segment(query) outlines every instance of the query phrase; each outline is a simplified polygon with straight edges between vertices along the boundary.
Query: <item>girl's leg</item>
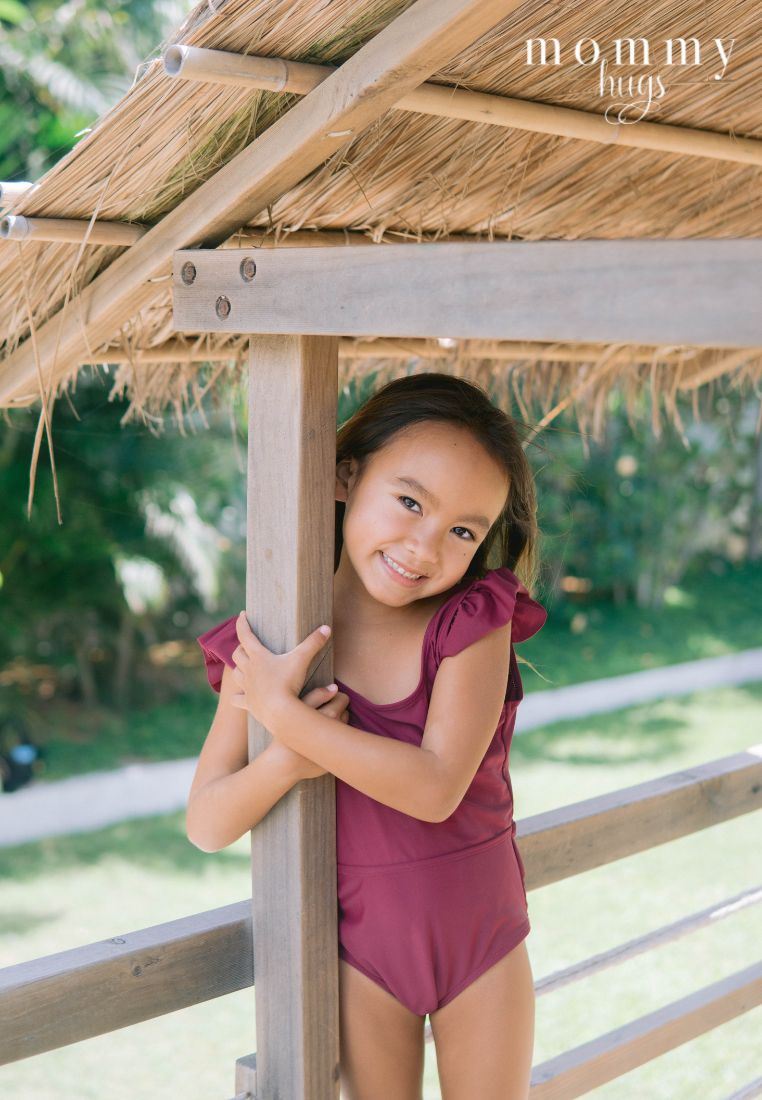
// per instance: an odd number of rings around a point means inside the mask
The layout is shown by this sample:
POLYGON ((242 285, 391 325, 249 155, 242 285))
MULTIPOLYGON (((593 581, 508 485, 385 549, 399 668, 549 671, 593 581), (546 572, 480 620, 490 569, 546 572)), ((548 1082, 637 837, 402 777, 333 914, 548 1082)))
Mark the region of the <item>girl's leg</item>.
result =
POLYGON ((477 978, 450 1002, 430 1015, 436 1051, 442 1100, 527 1100, 530 1084, 534 1038, 535 1000, 533 978, 525 939, 515 948, 477 978))
POLYGON ((415 1014, 374 981, 343 959, 339 959, 340 985, 340 1040, 341 1100, 421 1100, 424 1068, 424 1017, 415 1014))

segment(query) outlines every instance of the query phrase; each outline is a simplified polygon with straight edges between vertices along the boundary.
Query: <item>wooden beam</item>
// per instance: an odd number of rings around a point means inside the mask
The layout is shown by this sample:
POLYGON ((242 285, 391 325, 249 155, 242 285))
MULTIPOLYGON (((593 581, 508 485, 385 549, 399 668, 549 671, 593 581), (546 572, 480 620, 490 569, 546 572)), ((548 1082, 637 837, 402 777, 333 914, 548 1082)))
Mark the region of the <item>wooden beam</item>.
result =
POLYGON ((0 1065, 23 1059, 147 1020, 251 986, 254 982, 250 901, 243 901, 7 967, 0 970, 0 1065))
MULTIPOLYGON (((254 982, 251 899, 0 969, 0 1065, 51 1050, 245 988, 254 982)), ((762 808, 762 744, 714 761, 521 820, 517 830, 528 891, 762 808)), ((320 780, 308 780, 306 796, 320 780)))
POLYGON ((762 904, 762 886, 748 888, 733 896, 719 900, 700 910, 682 917, 676 921, 654 928, 643 934, 574 963, 535 981, 535 996, 546 995, 574 982, 590 978, 604 970, 622 964, 639 955, 650 952, 705 927, 716 926, 721 920, 736 916, 741 910, 750 906, 762 904))
POLYGON ((755 1100, 759 1097, 762 1097, 762 1075, 754 1080, 749 1082, 740 1089, 735 1091, 730 1095, 725 1098, 725 1100, 755 1100))
MULTIPOLYGON (((330 76, 170 212, 134 246, 117 259, 60 312, 38 328, 36 342, 43 378, 48 384, 77 369, 90 348, 104 344, 155 297, 156 287, 149 281, 167 273, 175 250, 192 245, 216 246, 291 189, 404 96, 521 5, 522 0, 417 0, 353 55, 330 76)), ((12 404, 14 397, 36 391, 35 350, 29 338, 6 360, 0 376, 0 406, 12 404)))
POLYGON ((566 1100, 584 1095, 607 1082, 620 1078, 626 1073, 752 1009, 762 1003, 762 961, 732 974, 561 1054, 533 1068, 529 1095, 532 1100, 566 1100))
MULTIPOLYGON (((333 615, 334 509, 338 349, 336 337, 265 336, 252 340, 249 381, 249 431, 247 509, 247 615, 257 637, 274 652, 289 651, 333 615)), ((303 1100, 338 1099, 339 1018, 334 776, 328 775, 296 785, 252 831, 253 922, 258 1066, 257 1095, 303 1100)), ((264 750, 272 737, 250 717, 249 742, 250 760, 264 750)), ((331 647, 327 647, 306 688, 329 683, 332 677, 331 647)))
POLYGON ((606 795, 581 801, 522 819, 520 833, 522 859, 525 863, 527 890, 536 889, 707 828, 762 807, 762 743, 741 752, 611 792, 606 795))
POLYGON ((762 316, 758 286, 762 273, 762 239, 734 240, 636 240, 451 243, 430 243, 408 248, 386 247, 352 249, 184 250, 176 253, 173 272, 174 328, 186 332, 248 332, 333 334, 347 336, 434 337, 566 341, 742 347, 762 344, 762 316), (253 264, 257 273, 249 279, 241 275, 243 263, 253 264))
MULTIPOLYGON (((762 141, 693 128, 641 121, 637 125, 609 121, 602 114, 435 84, 424 83, 395 104, 395 109, 437 117, 462 120, 630 148, 636 148, 758 166, 762 165, 762 141)), ((306 94, 332 74, 333 67, 295 62, 287 59, 238 54, 174 44, 163 55, 165 70, 169 76, 286 93, 306 94)))

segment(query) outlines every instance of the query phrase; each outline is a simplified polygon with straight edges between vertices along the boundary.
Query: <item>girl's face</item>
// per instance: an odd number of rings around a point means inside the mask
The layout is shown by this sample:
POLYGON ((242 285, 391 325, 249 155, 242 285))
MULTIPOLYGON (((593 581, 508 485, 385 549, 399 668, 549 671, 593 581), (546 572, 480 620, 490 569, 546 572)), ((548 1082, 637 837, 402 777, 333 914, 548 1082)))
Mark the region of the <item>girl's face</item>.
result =
POLYGON ((445 591, 461 580, 473 556, 505 505, 509 487, 508 476, 467 429, 448 423, 430 421, 413 424, 397 433, 386 445, 369 457, 361 474, 355 459, 345 460, 337 466, 336 499, 346 502, 343 530, 343 548, 338 572, 351 582, 357 578, 370 596, 387 606, 402 606, 445 591), (402 575, 400 569, 415 576, 402 575))

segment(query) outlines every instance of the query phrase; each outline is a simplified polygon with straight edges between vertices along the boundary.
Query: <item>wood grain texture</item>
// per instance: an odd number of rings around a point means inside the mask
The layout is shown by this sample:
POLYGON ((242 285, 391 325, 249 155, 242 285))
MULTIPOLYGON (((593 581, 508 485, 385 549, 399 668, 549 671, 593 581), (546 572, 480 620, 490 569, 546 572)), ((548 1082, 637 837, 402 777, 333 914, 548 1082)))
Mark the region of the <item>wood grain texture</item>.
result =
MULTIPOLYGON (((192 245, 216 246, 295 185, 424 80, 521 5, 521 0, 417 0, 316 88, 170 212, 135 245, 116 260, 61 312, 40 327, 36 338, 44 380, 55 380, 78 368, 84 357, 109 339, 154 298, 156 290, 150 281, 167 273, 175 250, 192 245)), ((5 362, 0 373, 0 405, 12 404, 14 396, 35 392, 35 356, 31 340, 26 340, 5 362)))
POLYGON ((254 981, 250 903, 240 902, 39 958, 0 970, 0 1064, 5 1064, 115 1030, 251 986, 254 981))
POLYGON ((526 889, 535 889, 701 830, 762 808, 762 744, 748 750, 523 819, 517 831, 522 857, 526 865, 526 889))
POLYGON ((560 341, 627 342, 643 344, 688 344, 706 347, 746 347, 762 343, 762 240, 640 240, 453 243, 424 243, 403 248, 381 245, 374 248, 295 248, 287 250, 180 250, 173 263, 174 327, 183 332, 249 332, 334 334, 343 336, 434 337, 560 341), (247 284, 238 269, 246 255, 256 260, 257 276, 247 284), (190 260, 198 272, 191 286, 183 283, 179 271, 190 260), (230 310, 224 318, 214 308, 220 294, 229 298, 230 310))
MULTIPOLYGON (((250 986, 255 980, 252 947, 253 925, 251 899, 238 903, 5 968, 0 970, 0 1064, 32 1056, 250 986)), ((522 820, 517 831, 529 891, 758 809, 762 803, 762 744, 743 752, 522 820)), ((302 888, 305 872, 321 875, 330 856, 330 840, 318 834, 311 844, 303 845, 298 870, 282 866, 279 878, 302 888)), ((296 799, 305 800, 305 816, 295 824, 290 810, 278 827, 303 836, 309 797, 321 797, 320 779, 301 784, 296 799)), ((318 913, 304 913, 303 937, 313 936, 318 913)), ((312 993, 324 992, 332 962, 327 960, 312 993)), ((317 904, 331 906, 327 885, 317 904)), ((595 959, 578 964, 584 974, 594 967, 595 959)), ((654 935, 671 936, 676 930, 669 925, 654 935)), ((333 920, 330 910, 322 916, 325 927, 333 920)), ((736 1005, 736 994, 731 991, 726 1005, 736 1005)), ((577 1095, 560 1091, 546 1094, 554 1097, 577 1095)))
POLYGON ((530 1091, 530 1100, 567 1100, 584 1095, 607 1082, 617 1079, 633 1069, 758 1006, 762 1001, 762 961, 732 974, 561 1054, 533 1068, 530 1091))
MULTIPOLYGON (((247 514, 247 615, 257 637, 275 653, 292 649, 322 623, 332 624, 334 539, 338 340, 334 337, 263 336, 252 339, 250 355, 247 514)), ((297 784, 251 832, 254 952, 256 973, 257 1095, 303 1100, 339 1100, 338 915, 336 880, 335 779, 329 774, 297 784)), ((306 689, 332 682, 332 645, 325 645, 306 683, 306 689)), ((271 736, 250 717, 249 740, 250 759, 265 748, 271 736)))

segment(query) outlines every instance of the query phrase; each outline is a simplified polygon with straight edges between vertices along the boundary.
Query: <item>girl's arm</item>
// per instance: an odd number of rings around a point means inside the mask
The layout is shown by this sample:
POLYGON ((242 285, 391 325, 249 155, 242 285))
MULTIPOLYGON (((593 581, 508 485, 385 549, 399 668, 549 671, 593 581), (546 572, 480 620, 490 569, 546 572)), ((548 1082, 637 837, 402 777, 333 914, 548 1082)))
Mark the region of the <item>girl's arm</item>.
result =
MULTIPOLYGON (((186 808, 186 836, 195 846, 206 852, 215 852, 227 847, 256 825, 283 796, 299 781, 322 773, 292 750, 274 740, 252 761, 248 763, 247 713, 231 704, 231 696, 236 691, 230 668, 225 666, 216 714, 199 757, 186 808)), ((347 699, 346 695, 334 696, 326 705, 321 720, 341 726, 347 699)), ((323 689, 317 689, 323 698, 331 698, 323 689)))
POLYGON ((442 822, 454 812, 473 779, 495 733, 505 699, 510 653, 510 623, 487 634, 456 655, 443 658, 435 678, 421 747, 330 721, 292 696, 282 697, 267 724, 274 738, 311 759, 354 788, 388 806, 425 821, 442 822))
POLYGON ((439 821, 443 802, 441 795, 442 785, 438 758, 431 752, 423 748, 329 720, 294 697, 284 698, 268 725, 274 738, 319 764, 344 782, 380 802, 411 816, 427 821, 439 821))

